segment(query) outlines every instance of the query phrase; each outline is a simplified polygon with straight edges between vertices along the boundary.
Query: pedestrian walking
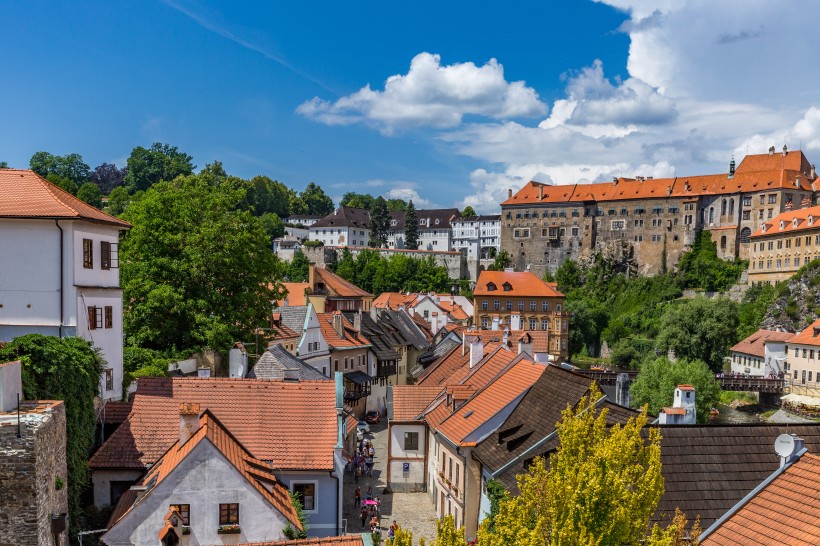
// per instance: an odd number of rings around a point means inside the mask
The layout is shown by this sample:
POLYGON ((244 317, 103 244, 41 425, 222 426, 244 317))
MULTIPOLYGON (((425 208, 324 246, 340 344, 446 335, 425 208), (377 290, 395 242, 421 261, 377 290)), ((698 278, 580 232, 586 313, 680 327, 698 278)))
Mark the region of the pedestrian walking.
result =
POLYGON ((366 521, 367 523, 368 514, 368 510, 366 506, 362 506, 360 511, 361 525, 362 529, 365 529, 366 521))
POLYGON ((373 496, 372 486, 370 485, 369 484, 366 495, 367 500, 372 500, 373 496))
POLYGON ((357 486, 354 493, 354 508, 360 506, 361 500, 361 489, 357 486))

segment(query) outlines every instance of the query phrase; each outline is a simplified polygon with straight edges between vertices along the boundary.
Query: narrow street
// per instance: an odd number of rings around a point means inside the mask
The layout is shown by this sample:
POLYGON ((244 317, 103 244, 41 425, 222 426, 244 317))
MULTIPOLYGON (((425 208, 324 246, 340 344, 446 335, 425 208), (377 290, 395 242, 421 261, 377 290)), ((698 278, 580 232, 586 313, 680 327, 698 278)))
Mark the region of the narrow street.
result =
POLYGON ((361 476, 356 484, 353 474, 345 473, 344 482, 344 517, 347 522, 347 533, 359 533, 370 529, 367 520, 363 528, 358 508, 354 507, 354 493, 357 486, 361 489, 362 501, 366 499, 368 487, 372 487, 373 495, 381 499, 381 525, 384 530, 381 535, 386 542, 387 530, 394 520, 401 527, 412 532, 416 544, 421 537, 429 544, 434 540, 436 532, 436 518, 433 505, 427 493, 405 493, 383 494, 386 484, 387 442, 388 442, 387 421, 383 418, 379 424, 371 425, 371 433, 364 435, 373 442, 375 450, 374 467, 371 476, 361 476))

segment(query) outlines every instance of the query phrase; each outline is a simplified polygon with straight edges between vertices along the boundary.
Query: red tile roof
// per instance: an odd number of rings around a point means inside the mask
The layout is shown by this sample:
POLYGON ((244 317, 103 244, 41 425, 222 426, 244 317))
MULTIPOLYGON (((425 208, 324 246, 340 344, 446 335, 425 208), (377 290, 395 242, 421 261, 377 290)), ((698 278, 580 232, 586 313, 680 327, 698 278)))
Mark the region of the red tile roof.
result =
MULTIPOLYGON (((532 339, 533 351, 539 353, 545 353, 549 352, 549 332, 541 330, 536 331, 514 330, 510 330, 508 336, 508 340, 512 345, 512 349, 517 350, 518 341, 528 333, 532 339)), ((502 341, 504 332, 500 330, 476 330, 468 333, 467 336, 478 336, 483 342, 496 341, 502 341)))
POLYGON ((794 337, 794 334, 787 332, 783 332, 761 329, 738 343, 731 348, 731 351, 759 357, 762 358, 765 356, 765 342, 784 342, 794 337))
POLYGON ((564 297, 564 295, 530 271, 518 272, 494 271, 481 271, 474 290, 474 296, 535 297, 564 297), (489 283, 495 284, 495 290, 488 290, 489 283), (504 289, 505 282, 511 286, 509 290, 504 289))
POLYGON ((125 421, 131 410, 132 406, 132 402, 109 401, 105 403, 103 410, 103 419, 106 424, 119 424, 125 421))
MULTIPOLYGON (((146 472, 137 485, 148 486, 148 491, 137 493, 136 498, 121 498, 109 522, 109 528, 118 521, 137 504, 148 498, 156 486, 170 475, 185 458, 202 442, 207 440, 216 447, 246 480, 277 510, 284 515, 290 523, 301 529, 301 525, 290 499, 289 491, 277 480, 270 465, 254 457, 207 409, 199 417, 199 429, 181 446, 178 439, 164 454, 159 461, 146 472)), ((176 417, 178 424, 179 412, 176 417)))
POLYGON ((332 272, 326 269, 319 268, 315 268, 315 278, 314 282, 319 282, 323 283, 328 291, 330 296, 345 297, 358 297, 371 298, 374 296, 369 293, 332 272))
POLYGON ((546 370, 546 366, 526 359, 521 359, 480 390, 454 413, 446 418, 436 427, 437 431, 456 445, 467 446, 474 446, 481 438, 472 437, 471 433, 500 411, 521 394, 531 387, 546 370))
POLYGON ((416 420, 437 396, 443 392, 443 387, 438 385, 397 385, 393 386, 393 417, 392 421, 411 421, 416 420))
POLYGON ((395 310, 411 303, 418 298, 418 294, 405 294, 398 292, 383 292, 372 302, 372 307, 382 309, 390 309, 395 310))
POLYGON ((287 306, 302 306, 307 304, 305 292, 310 286, 308 283, 282 283, 288 293, 283 299, 276 302, 279 307, 285 306, 285 300, 287 300, 287 306))
POLYGON ((126 230, 132 226, 128 223, 91 206, 54 185, 30 170, 0 169, 0 217, 17 218, 75 219, 111 225, 126 230))
POLYGON ((332 381, 311 381, 289 382, 243 379, 213 378, 139 378, 130 415, 92 457, 89 464, 91 468, 119 468, 142 469, 156 462, 179 437, 179 404, 185 402, 199 403, 202 409, 210 410, 255 457, 272 462, 275 469, 331 470, 337 437, 335 386, 332 381), (305 434, 305 427, 309 424, 311 434, 305 434))
POLYGON ((318 313, 317 315, 320 325, 322 334, 325 340, 332 349, 345 349, 364 348, 371 347, 371 343, 366 339, 357 331, 353 329, 353 325, 338 311, 334 313, 318 313), (337 333, 333 326, 333 316, 338 313, 341 318, 345 334, 344 339, 337 333))
POLYGON ((757 230, 750 236, 754 237, 759 237, 776 235, 787 233, 800 232, 809 229, 820 229, 820 206, 813 207, 789 211, 782 213, 770 220, 768 220, 757 230))
POLYGON ((820 335, 815 335, 815 328, 820 332, 820 319, 815 321, 802 331, 787 340, 790 345, 793 344, 807 345, 820 346, 820 335))
POLYGON ((700 542, 704 546, 767 546, 776 544, 786 546, 804 546, 817 545, 820 540, 820 457, 806 452, 800 459, 790 465, 758 492, 744 505, 700 542))

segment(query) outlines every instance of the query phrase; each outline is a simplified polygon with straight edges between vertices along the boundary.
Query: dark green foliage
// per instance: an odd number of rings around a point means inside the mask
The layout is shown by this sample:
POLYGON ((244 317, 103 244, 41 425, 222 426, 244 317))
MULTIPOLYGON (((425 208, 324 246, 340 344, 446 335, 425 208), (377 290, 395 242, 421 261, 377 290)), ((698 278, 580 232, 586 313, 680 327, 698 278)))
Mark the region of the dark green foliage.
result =
POLYGON ((493 264, 488 267, 488 270, 495 271, 501 271, 512 266, 512 259, 509 254, 506 250, 501 250, 495 257, 493 264))
POLYGON ((243 182, 246 188, 246 196, 242 207, 248 209, 255 215, 259 216, 269 213, 274 213, 280 217, 284 217, 290 215, 290 204, 292 191, 283 184, 266 176, 256 176, 249 181, 243 182))
POLYGON ((462 218, 466 218, 478 216, 477 215, 475 211, 472 206, 468 205, 460 212, 462 218))
POLYGON ((760 328, 767 311, 775 300, 776 296, 776 287, 769 285, 756 285, 748 288, 738 309, 738 322, 737 339, 744 339, 754 333, 760 328))
POLYGON ((297 250, 294 254, 293 260, 287 265, 285 272, 285 279, 289 282, 307 282, 309 270, 309 261, 305 254, 297 250))
POLYGON ((293 540, 306 538, 309 527, 307 523, 307 517, 304 513, 303 505, 298 493, 290 493, 292 504, 295 510, 302 529, 294 528, 289 522, 282 531, 286 538, 293 540))
POLYGON ((123 237, 120 249, 121 280, 124 292, 124 329, 130 344, 158 350, 193 350, 201 348, 226 349, 236 340, 247 338, 256 328, 268 324, 272 301, 279 299, 281 292, 279 262, 270 250, 269 239, 259 219, 238 207, 245 197, 245 190, 230 183, 220 186, 211 184, 213 172, 197 174, 155 184, 140 198, 130 204, 123 217, 135 226, 123 237))
POLYGON ((336 267, 337 274, 367 291, 374 294, 390 291, 417 292, 449 292, 452 284, 444 267, 437 266, 433 257, 417 258, 402 254, 396 254, 386 258, 380 256, 376 251, 362 250, 355 259, 349 251, 345 250, 336 267))
POLYGON ((388 211, 395 212, 403 212, 408 210, 408 202, 398 198, 388 198, 387 203, 388 211))
POLYGON ((0 169, 6 169, 10 168, 8 163, 5 161, 0 161, 0 169))
POLYGON ((405 248, 412 250, 418 249, 418 239, 419 235, 418 224, 418 220, 415 207, 411 199, 409 203, 405 220, 404 237, 405 235, 405 248))
POLYGON ((88 483, 87 462, 94 440, 94 434, 97 417, 93 400, 98 394, 101 374, 105 365, 103 360, 87 341, 77 337, 63 338, 31 334, 17 338, 0 349, 0 363, 20 359, 23 364, 22 373, 24 397, 30 400, 64 400, 66 416, 66 449, 68 473, 67 480, 70 518, 73 526, 81 511, 80 493, 88 483))
POLYGON ((131 197, 125 187, 120 186, 113 189, 109 195, 107 211, 110 214, 117 216, 121 215, 126 209, 131 200, 131 197))
POLYGON ((76 195, 79 188, 76 182, 68 178, 61 175, 55 173, 51 173, 46 176, 46 180, 65 191, 73 195, 76 195))
POLYGON ((323 217, 333 213, 334 207, 332 199, 326 195, 322 188, 315 183, 311 182, 299 196, 300 199, 304 204, 306 212, 304 214, 314 215, 323 217))
POLYGON ((691 300, 682 301, 668 307, 663 314, 657 339, 658 350, 665 352, 671 349, 678 358, 705 361, 715 373, 722 370, 725 357, 736 340, 738 324, 738 304, 725 298, 712 299, 696 298, 691 300))
POLYGON ((374 202, 371 211, 369 228, 371 232, 370 237, 369 246, 375 248, 381 248, 387 246, 388 231, 390 226, 390 221, 389 212, 387 208, 387 204, 383 197, 379 196, 374 202))
POLYGON ((584 348, 591 354, 597 354, 600 342, 600 333, 606 325, 608 320, 607 310, 597 301, 586 299, 575 299, 565 303, 565 311, 572 313, 572 327, 569 332, 569 346, 570 354, 580 354, 584 348))
POLYGON ((494 532, 495 526, 495 517, 498 513, 500 503, 510 497, 508 493, 501 482, 495 479, 491 479, 486 482, 487 494, 490 501, 490 513, 487 515, 489 530, 494 532))
POLYGON ((130 193, 146 190, 160 181, 170 181, 178 177, 192 174, 195 167, 192 163, 192 157, 178 150, 176 146, 160 143, 155 143, 148 149, 139 146, 133 149, 127 161, 127 173, 124 178, 124 183, 130 193))
POLYGON ((30 160, 30 168, 45 179, 50 175, 55 175, 72 181, 75 185, 79 186, 89 180, 90 169, 88 165, 84 163, 82 156, 78 154, 69 154, 65 156, 57 156, 44 151, 34 153, 30 160))
POLYGON ((620 369, 637 369, 643 361, 656 355, 654 340, 629 336, 617 338, 618 340, 611 349, 610 360, 613 367, 620 369))
POLYGON ((259 217, 260 221, 272 244, 273 240, 285 236, 285 225, 281 218, 275 213, 269 212, 263 214, 259 217))
POLYGON ((661 408, 671 406, 674 399, 674 390, 677 385, 690 384, 695 387, 696 397, 697 421, 704 424, 708 421, 710 409, 719 402, 721 389, 709 367, 703 361, 680 359, 673 363, 664 356, 644 363, 630 390, 630 401, 633 407, 640 407, 648 403, 650 413, 657 414, 661 408))
POLYGON ((340 206, 359 208, 370 210, 372 206, 375 198, 369 194, 359 194, 355 192, 346 192, 343 196, 340 202, 340 206))
POLYGON ((99 187, 95 183, 87 182, 80 186, 76 194, 79 199, 96 208, 101 209, 102 207, 102 193, 99 187))
POLYGON ((742 260, 730 261, 723 260, 717 256, 717 244, 712 240, 710 232, 704 230, 697 234, 692 250, 682 255, 678 265, 684 288, 701 288, 709 292, 724 291, 736 284, 741 274, 747 267, 748 263, 742 260))
POLYGON ((127 390, 131 383, 140 377, 161 377, 165 376, 168 368, 168 364, 178 359, 165 356, 157 351, 140 347, 126 346, 123 350, 123 390, 124 396, 127 396, 127 390))

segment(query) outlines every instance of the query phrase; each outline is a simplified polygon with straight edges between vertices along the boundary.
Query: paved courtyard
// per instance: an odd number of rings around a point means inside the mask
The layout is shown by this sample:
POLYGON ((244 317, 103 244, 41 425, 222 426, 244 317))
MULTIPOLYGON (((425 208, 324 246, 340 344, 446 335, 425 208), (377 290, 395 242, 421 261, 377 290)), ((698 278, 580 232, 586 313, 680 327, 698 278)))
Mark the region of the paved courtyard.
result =
MULTIPOLYGON (((435 538, 436 518, 433 505, 427 493, 403 493, 383 494, 386 483, 387 443, 387 423, 385 418, 378 425, 371 425, 371 432, 365 436, 373 442, 375 449, 374 468, 371 476, 362 476, 357 480, 362 492, 362 500, 365 499, 368 486, 372 487, 374 496, 378 496, 381 501, 381 525, 385 530, 382 534, 386 541, 386 530, 395 519, 399 526, 411 532, 416 544, 420 538, 424 538, 428 544, 435 538)), ((366 528, 362 527, 358 508, 354 508, 354 492, 357 486, 352 475, 346 472, 344 479, 344 516, 347 521, 347 533, 359 533, 369 529, 369 524, 365 521, 366 528)))

